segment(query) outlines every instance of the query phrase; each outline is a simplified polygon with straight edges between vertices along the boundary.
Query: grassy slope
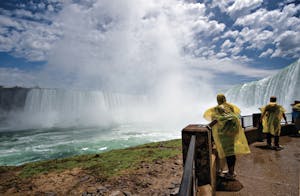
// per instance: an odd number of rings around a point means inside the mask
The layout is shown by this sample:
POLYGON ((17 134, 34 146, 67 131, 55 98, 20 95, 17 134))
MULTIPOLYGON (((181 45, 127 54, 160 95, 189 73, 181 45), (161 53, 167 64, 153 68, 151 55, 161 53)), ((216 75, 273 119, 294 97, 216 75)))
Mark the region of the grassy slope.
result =
POLYGON ((107 178, 120 174, 123 170, 134 170, 139 163, 144 162, 151 162, 160 159, 165 159, 173 157, 181 153, 181 139, 151 143, 135 147, 125 149, 115 150, 99 154, 85 155, 76 156, 67 158, 36 162, 30 163, 17 167, 12 167, 0 166, 0 173, 10 170, 18 171, 20 177, 24 178, 28 178, 37 175, 50 172, 57 172, 71 169, 76 168, 80 168, 93 175, 97 175, 98 177, 107 178))

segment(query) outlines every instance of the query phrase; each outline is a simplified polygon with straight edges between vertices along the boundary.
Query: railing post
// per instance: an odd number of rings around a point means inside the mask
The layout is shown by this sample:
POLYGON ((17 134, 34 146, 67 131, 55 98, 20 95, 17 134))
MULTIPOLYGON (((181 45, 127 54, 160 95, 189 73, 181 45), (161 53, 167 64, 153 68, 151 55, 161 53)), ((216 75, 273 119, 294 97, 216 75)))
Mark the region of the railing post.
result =
POLYGON ((241 117, 241 122, 242 128, 245 128, 244 121, 244 117, 241 117))
POLYGON ((211 170, 211 158, 212 152, 211 137, 211 133, 207 128, 206 126, 202 125, 189 125, 182 130, 182 145, 183 157, 183 161, 184 163, 187 155, 188 148, 192 135, 196 135, 195 152, 195 174, 197 181, 197 186, 203 186, 201 185, 211 184, 214 189, 214 184, 212 179, 214 178, 213 172, 211 170))
POLYGON ((252 119, 253 127, 257 127, 258 129, 260 126, 260 121, 261 113, 253 113, 252 115, 252 119))

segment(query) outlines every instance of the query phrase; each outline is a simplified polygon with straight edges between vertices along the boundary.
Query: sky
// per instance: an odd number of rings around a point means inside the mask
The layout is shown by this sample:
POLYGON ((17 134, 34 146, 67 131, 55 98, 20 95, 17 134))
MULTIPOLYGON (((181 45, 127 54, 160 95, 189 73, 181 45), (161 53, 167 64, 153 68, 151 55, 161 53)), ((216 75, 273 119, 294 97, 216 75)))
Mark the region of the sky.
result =
POLYGON ((115 91, 144 92, 154 88, 169 88, 171 84, 181 86, 182 82, 206 89, 221 89, 270 76, 300 58, 300 1, 292 0, 188 0, 64 0, 6 0, 0 2, 0 85, 7 86, 23 86, 30 87, 34 86, 59 88, 109 89, 115 91))

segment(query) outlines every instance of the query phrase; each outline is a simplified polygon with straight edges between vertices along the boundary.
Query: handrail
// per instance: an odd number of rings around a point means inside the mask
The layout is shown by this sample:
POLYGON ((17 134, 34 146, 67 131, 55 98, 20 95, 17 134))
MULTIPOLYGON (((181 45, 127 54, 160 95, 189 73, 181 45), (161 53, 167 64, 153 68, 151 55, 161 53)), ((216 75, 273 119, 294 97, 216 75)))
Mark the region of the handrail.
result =
MULTIPOLYGON (((245 119, 248 118, 248 119, 252 117, 252 115, 245 115, 240 117, 242 126, 244 128, 252 127, 253 125, 253 127, 256 126, 252 124, 254 123, 247 123, 247 125, 245 125, 246 123, 245 124, 245 119)), ((285 113, 285 114, 287 118, 287 120, 289 123, 292 122, 292 118, 291 115, 293 114, 289 113, 285 113)), ((284 122, 282 119, 281 123, 283 124, 284 122)))
POLYGON ((185 162, 184 170, 179 191, 178 196, 189 196, 195 194, 195 178, 194 167, 195 149, 195 145, 196 137, 194 134, 191 138, 188 150, 187 156, 185 162))

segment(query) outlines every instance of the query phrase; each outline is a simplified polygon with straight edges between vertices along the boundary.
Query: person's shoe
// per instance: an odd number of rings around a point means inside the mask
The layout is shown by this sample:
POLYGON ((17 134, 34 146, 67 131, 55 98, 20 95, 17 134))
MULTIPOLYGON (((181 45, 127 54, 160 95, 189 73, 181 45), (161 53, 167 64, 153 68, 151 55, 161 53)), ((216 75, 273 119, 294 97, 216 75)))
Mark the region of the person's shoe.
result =
POLYGON ((274 146, 274 150, 279 151, 284 149, 283 146, 279 145, 278 146, 274 146))
POLYGON ((274 149, 272 145, 268 144, 264 147, 267 149, 274 149))
POLYGON ((234 181, 236 176, 235 174, 226 173, 224 176, 225 179, 228 180, 234 181))
MULTIPOLYGON (((229 171, 227 170, 225 170, 221 172, 223 173, 221 174, 225 175, 229 173, 229 171)), ((235 171, 233 175, 235 178, 237 174, 235 171)))

